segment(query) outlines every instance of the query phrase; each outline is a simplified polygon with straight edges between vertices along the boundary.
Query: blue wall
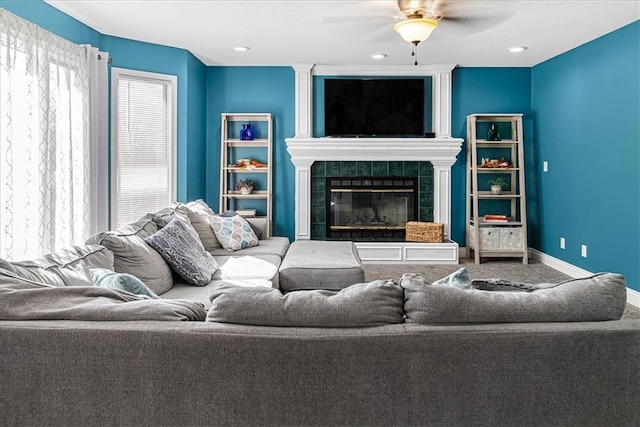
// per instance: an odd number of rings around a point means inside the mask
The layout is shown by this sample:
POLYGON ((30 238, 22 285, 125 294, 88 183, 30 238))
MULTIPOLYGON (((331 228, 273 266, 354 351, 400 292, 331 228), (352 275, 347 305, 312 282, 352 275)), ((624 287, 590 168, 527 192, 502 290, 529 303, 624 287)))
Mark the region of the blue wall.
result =
POLYGON ((534 67, 532 71, 532 110, 534 118, 534 139, 539 170, 541 161, 549 161, 549 173, 537 173, 539 192, 535 195, 538 202, 534 207, 537 220, 533 225, 538 232, 531 246, 545 253, 590 271, 610 271, 622 273, 626 277, 628 287, 640 291, 640 57, 640 22, 636 22, 534 67), (582 258, 579 251, 582 244, 588 245, 588 258, 582 258), (566 250, 559 249, 559 237, 566 238, 566 250))
POLYGON ((294 212, 294 167, 290 160, 284 139, 294 135, 295 113, 294 109, 295 89, 295 75, 292 67, 207 67, 207 146, 205 155, 207 164, 206 171, 206 202, 217 211, 219 204, 221 113, 259 113, 264 112, 272 114, 274 118, 273 129, 273 143, 272 166, 274 171, 273 188, 273 235, 288 236, 292 241, 295 235, 294 212))
MULTIPOLYGON (((525 165, 527 173, 525 180, 528 197, 533 190, 535 162, 532 155, 530 110, 531 100, 530 90, 531 84, 531 68, 480 68, 466 67, 453 69, 452 100, 452 136, 466 139, 462 149, 452 169, 452 239, 462 246, 466 245, 465 225, 466 215, 466 167, 467 151, 466 119, 467 115, 477 113, 524 113, 523 121, 525 145, 525 165)), ((531 219, 531 213, 528 211, 528 218, 531 219)))
POLYGON ((207 163, 204 154, 207 145, 206 132, 207 122, 206 107, 207 93, 205 89, 207 80, 207 67, 190 53, 186 51, 187 59, 187 77, 188 81, 187 104, 186 137, 188 145, 183 157, 178 157, 185 160, 183 165, 185 180, 178 182, 178 194, 183 196, 181 201, 189 201, 205 197, 206 191, 206 183, 205 174, 207 163))

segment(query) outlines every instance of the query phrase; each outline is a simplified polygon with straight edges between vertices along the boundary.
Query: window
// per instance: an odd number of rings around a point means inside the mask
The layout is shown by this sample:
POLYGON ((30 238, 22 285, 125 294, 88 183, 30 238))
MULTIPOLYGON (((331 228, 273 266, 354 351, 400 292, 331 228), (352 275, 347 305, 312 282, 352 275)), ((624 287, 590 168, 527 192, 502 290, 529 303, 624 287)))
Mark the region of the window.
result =
POLYGON ((137 220, 147 213, 154 212, 166 206, 176 199, 176 128, 177 76, 166 75, 116 68, 112 68, 112 126, 111 221, 113 227, 137 220))

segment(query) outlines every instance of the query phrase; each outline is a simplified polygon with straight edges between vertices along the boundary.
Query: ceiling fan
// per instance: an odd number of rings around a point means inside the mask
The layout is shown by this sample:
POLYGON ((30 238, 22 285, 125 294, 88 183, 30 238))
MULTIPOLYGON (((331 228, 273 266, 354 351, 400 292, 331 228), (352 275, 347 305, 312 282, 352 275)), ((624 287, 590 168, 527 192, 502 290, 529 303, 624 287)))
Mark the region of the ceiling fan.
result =
POLYGON ((415 65, 417 65, 417 45, 427 39, 438 26, 441 20, 447 21, 446 26, 453 30, 457 29, 459 33, 473 34, 489 28, 509 18, 514 12, 515 0, 489 1, 467 0, 397 0, 397 5, 404 18, 392 27, 406 41, 413 44, 412 56, 416 56, 415 65))
MULTIPOLYGON (((468 36, 495 27, 512 16, 515 12, 516 0, 396 0, 398 12, 386 16, 379 13, 375 15, 359 14, 336 17, 325 17, 324 22, 329 23, 342 23, 351 27, 360 23, 367 23, 367 29, 357 33, 371 34, 377 28, 386 33, 391 27, 405 40, 413 45, 412 54, 415 58, 414 64, 417 65, 417 45, 427 39, 437 27, 437 32, 449 36, 468 36)), ((362 5, 367 3, 356 2, 362 5)), ((393 2, 384 2, 388 4, 393 2)))

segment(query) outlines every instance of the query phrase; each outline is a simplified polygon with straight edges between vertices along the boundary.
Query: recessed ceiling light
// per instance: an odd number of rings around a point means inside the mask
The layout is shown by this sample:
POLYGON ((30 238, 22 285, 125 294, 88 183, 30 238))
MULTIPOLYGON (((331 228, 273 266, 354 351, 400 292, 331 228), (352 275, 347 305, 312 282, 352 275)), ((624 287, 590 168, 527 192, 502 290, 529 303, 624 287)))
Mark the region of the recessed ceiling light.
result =
POLYGON ((234 47, 234 50, 238 52, 245 52, 249 50, 250 50, 250 48, 246 46, 236 46, 238 47, 234 47))
POLYGON ((382 53, 375 53, 370 55, 371 58, 377 60, 383 59, 387 57, 387 55, 382 53))
POLYGON ((512 53, 519 53, 524 51, 528 48, 527 47, 521 46, 514 46, 507 49, 507 50, 512 53))

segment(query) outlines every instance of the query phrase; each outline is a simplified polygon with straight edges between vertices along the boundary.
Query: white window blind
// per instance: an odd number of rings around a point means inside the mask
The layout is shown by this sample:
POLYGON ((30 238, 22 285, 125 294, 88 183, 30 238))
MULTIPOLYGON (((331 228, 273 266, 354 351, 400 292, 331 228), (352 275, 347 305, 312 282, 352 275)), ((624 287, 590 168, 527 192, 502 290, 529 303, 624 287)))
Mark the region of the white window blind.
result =
POLYGON ((147 213, 152 213, 166 206, 176 199, 176 93, 177 77, 168 75, 112 68, 112 179, 111 218, 112 226, 118 226, 138 219, 147 213))

